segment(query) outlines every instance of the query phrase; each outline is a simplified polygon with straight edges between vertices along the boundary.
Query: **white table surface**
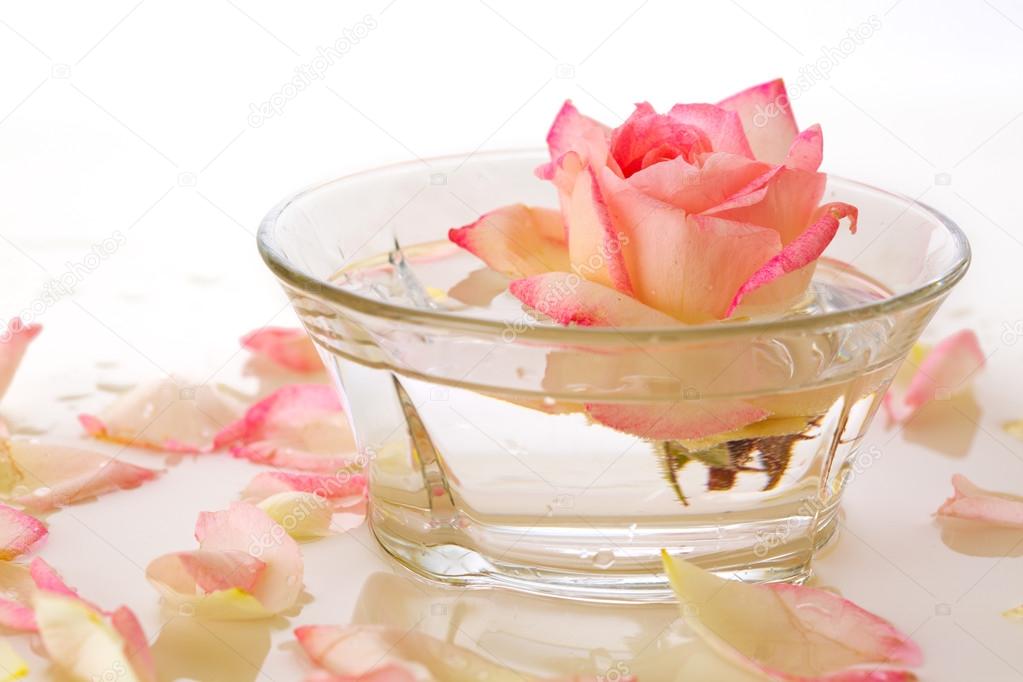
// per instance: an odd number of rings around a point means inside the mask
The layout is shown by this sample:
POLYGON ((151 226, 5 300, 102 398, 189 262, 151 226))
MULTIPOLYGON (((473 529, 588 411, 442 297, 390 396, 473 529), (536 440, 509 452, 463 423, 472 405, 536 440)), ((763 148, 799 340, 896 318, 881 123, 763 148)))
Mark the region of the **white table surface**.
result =
MULTIPOLYGON (((908 429, 888 431, 876 423, 864 443, 880 454, 847 493, 841 535, 817 562, 817 582, 892 620, 922 646, 927 660, 920 676, 929 680, 1023 680, 1023 623, 1004 620, 999 612, 1023 602, 1023 532, 941 526, 931 514, 950 491, 949 475, 963 471, 982 486, 1023 493, 1023 444, 1002 432, 1002 421, 1023 417, 1023 228, 1019 218, 1023 116, 1023 5, 1005 0, 937 5, 918 0, 833 4, 624 2, 594 9, 593 3, 419 2, 274 3, 245 0, 0 4, 0 188, 0 317, 26 310, 44 326, 0 410, 18 433, 71 443, 82 442, 74 414, 100 407, 114 395, 104 390, 172 373, 254 392, 236 337, 253 327, 295 323, 282 295, 256 255, 253 232, 264 212, 283 195, 320 179, 410 157, 539 144, 560 101, 570 96, 582 110, 615 124, 642 98, 664 107, 676 101, 711 100, 777 75, 814 81, 793 102, 801 124, 821 121, 827 137, 825 169, 918 197, 960 221, 974 245, 974 266, 927 332, 930 339, 966 325, 977 330, 990 359, 971 396, 934 405, 908 429), (314 63, 318 49, 361 22, 375 27, 308 87, 281 101, 282 85, 314 63), (124 243, 94 268, 80 268, 94 243, 121 234, 124 243), (46 281, 77 272, 72 292, 44 303, 46 281), (869 38, 843 52, 842 38, 865 22, 876 26, 869 38), (250 106, 273 99, 284 103, 274 115, 256 122, 250 106)), ((365 528, 304 546, 308 599, 297 616, 268 623, 202 627, 164 613, 142 572, 152 557, 190 546, 197 511, 226 507, 256 471, 254 465, 217 455, 170 461, 158 454, 126 451, 124 459, 169 470, 158 482, 55 513, 42 554, 89 598, 109 607, 125 602, 141 615, 164 676, 216 680, 296 680, 307 669, 290 636, 294 625, 359 620, 418 627, 538 671, 589 657, 598 670, 616 662, 600 648, 630 637, 632 650, 665 655, 664 671, 695 664, 685 649, 664 648, 671 610, 636 613, 552 604, 507 594, 449 596, 418 586, 382 557, 365 528)), ((667 671, 641 679, 675 679, 667 671)))

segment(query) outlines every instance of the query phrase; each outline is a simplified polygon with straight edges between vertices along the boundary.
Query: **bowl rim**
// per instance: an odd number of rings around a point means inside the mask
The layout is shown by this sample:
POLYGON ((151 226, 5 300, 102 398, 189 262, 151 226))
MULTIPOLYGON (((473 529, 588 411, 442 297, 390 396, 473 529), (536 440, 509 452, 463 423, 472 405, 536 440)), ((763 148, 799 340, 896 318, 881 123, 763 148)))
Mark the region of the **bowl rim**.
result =
POLYGON ((516 339, 551 342, 621 343, 623 337, 632 342, 697 341, 821 328, 884 316, 934 300, 952 288, 967 273, 972 257, 969 241, 962 229, 942 212, 918 200, 837 175, 828 174, 828 179, 892 198, 923 211, 949 232, 959 257, 939 275, 912 289, 873 303, 806 317, 761 320, 751 319, 693 325, 650 327, 609 327, 559 326, 480 318, 464 314, 411 307, 372 299, 347 290, 329 281, 309 275, 283 255, 277 247, 274 231, 278 220, 291 204, 319 191, 340 183, 418 166, 424 163, 461 161, 459 168, 470 160, 494 161, 530 157, 542 158, 547 150, 539 148, 518 148, 447 155, 398 162, 359 171, 311 185, 279 202, 263 218, 257 232, 257 247, 264 262, 283 284, 316 299, 373 317, 442 330, 502 336, 512 327, 516 339))

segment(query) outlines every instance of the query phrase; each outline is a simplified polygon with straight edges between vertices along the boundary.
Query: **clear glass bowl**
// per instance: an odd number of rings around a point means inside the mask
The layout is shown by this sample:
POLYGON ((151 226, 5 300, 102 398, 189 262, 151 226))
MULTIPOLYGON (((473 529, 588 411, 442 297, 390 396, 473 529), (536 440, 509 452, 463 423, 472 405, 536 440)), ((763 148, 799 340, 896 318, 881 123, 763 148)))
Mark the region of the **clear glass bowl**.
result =
POLYGON ((816 270, 808 304, 782 315, 697 326, 645 329, 560 327, 522 314, 513 319, 488 307, 460 309, 439 305, 450 283, 444 259, 472 258, 445 243, 447 231, 508 202, 556 206, 554 190, 531 174, 544 155, 532 151, 482 154, 397 165, 327 182, 290 198, 269 213, 258 232, 261 255, 280 281, 336 380, 361 449, 370 456, 370 520, 377 539, 393 557, 424 577, 455 584, 506 587, 565 597, 655 602, 671 595, 658 558, 661 547, 719 574, 752 581, 805 580, 813 555, 833 534, 841 492, 857 470, 856 448, 898 366, 938 306, 969 265, 969 248, 963 233, 945 217, 920 203, 848 180, 830 177, 824 201, 849 201, 861 210, 858 235, 839 234, 816 270), (723 419, 721 432, 696 440, 679 439, 656 428, 658 414, 727 414, 738 405, 767 411, 769 418, 735 431, 723 419), (601 416, 611 410, 639 427, 611 428, 601 416), (375 273, 359 287, 347 273, 375 273))

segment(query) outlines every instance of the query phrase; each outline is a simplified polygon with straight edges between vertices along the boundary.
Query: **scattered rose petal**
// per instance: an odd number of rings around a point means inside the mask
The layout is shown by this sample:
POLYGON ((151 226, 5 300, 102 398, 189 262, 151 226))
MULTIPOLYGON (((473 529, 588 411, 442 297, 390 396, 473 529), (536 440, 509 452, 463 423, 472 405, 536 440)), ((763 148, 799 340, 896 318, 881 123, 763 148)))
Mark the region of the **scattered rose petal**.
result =
POLYGON ((220 389, 209 385, 193 386, 172 378, 141 384, 118 398, 98 415, 80 414, 79 420, 86 431, 94 437, 128 445, 172 452, 196 453, 209 449, 209 445, 216 433, 226 425, 238 418, 242 408, 235 399, 220 389))
POLYGON ((99 607, 81 598, 76 590, 66 584, 58 572, 53 567, 40 557, 35 557, 30 564, 29 572, 37 590, 74 598, 82 601, 93 610, 103 612, 99 607))
POLYGON ((47 528, 41 521, 30 515, 5 505, 0 504, 0 560, 8 561, 26 552, 38 541, 47 535, 47 528))
POLYGON ((0 639, 0 682, 11 682, 25 677, 29 674, 29 669, 27 664, 6 639, 0 639))
POLYGON ((748 141, 756 159, 777 164, 783 163, 790 147, 799 132, 797 127, 783 81, 776 79, 747 89, 721 101, 717 106, 737 113, 740 119, 748 141))
POLYGON ((330 386, 317 384, 304 384, 283 387, 251 407, 242 418, 222 429, 214 439, 214 448, 229 447, 233 455, 260 463, 289 468, 329 473, 354 465, 356 458, 356 447, 353 435, 336 393, 330 386))
POLYGON ((36 623, 31 601, 37 589, 29 570, 24 564, 12 562, 0 562, 0 625, 15 631, 28 632, 36 631, 36 623))
POLYGON ((146 575, 171 606, 192 608, 199 617, 228 620, 266 617, 288 609, 294 604, 302 588, 303 561, 298 545, 283 528, 262 510, 248 503, 238 502, 225 511, 200 513, 195 532, 200 551, 168 554, 157 558, 147 567, 146 575))
POLYGON ((894 386, 885 396, 884 405, 890 422, 905 422, 924 405, 935 399, 946 400, 968 387, 972 378, 987 362, 975 333, 967 329, 958 332, 942 340, 926 353, 909 382, 908 388, 903 392, 894 386))
POLYGON ((1019 420, 1015 420, 1004 423, 1003 426, 1004 430, 1010 435, 1018 439, 1023 440, 1023 419, 1019 420))
POLYGON ((937 515, 945 517, 952 517, 988 523, 999 526, 1023 528, 1023 498, 1007 494, 987 491, 978 487, 961 474, 956 474, 951 478, 954 491, 953 496, 949 498, 938 508, 937 515))
MULTIPOLYGON (((146 640, 139 642, 132 632, 132 640, 128 640, 115 624, 108 623, 101 615, 84 602, 75 598, 41 590, 35 597, 35 612, 40 635, 48 655, 57 666, 77 679, 95 680, 110 679, 113 675, 117 679, 145 681, 155 681, 156 677, 151 665, 147 668, 145 663, 149 655, 136 651, 146 640)), ((123 629, 124 615, 119 618, 123 629)))
MULTIPOLYGON (((475 682, 480 679, 494 682, 571 682, 567 679, 539 678, 501 666, 465 648, 439 640, 418 631, 375 625, 330 626, 313 625, 296 628, 295 635, 306 654, 319 668, 320 678, 312 677, 306 679, 341 680, 348 682, 475 682)), ((597 678, 574 677, 574 682, 597 682, 597 678)), ((630 675, 617 678, 622 682, 636 682, 630 675)))
POLYGON ((485 262, 490 268, 511 277, 523 277, 550 271, 568 271, 570 266, 565 237, 564 223, 559 212, 551 209, 527 207, 521 204, 515 204, 494 210, 483 215, 475 222, 449 231, 449 239, 485 262))
POLYGON ((350 499, 364 497, 367 489, 367 481, 364 475, 342 471, 335 475, 306 474, 281 471, 267 471, 256 475, 242 493, 243 500, 251 502, 259 502, 277 493, 294 491, 314 494, 329 500, 339 507, 348 506, 350 499))
POLYGON ((671 558, 665 550, 663 557, 664 565, 680 603, 687 626, 716 651, 749 670, 786 682, 891 682, 916 679, 910 672, 878 669, 878 665, 919 665, 923 659, 919 648, 887 621, 830 592, 786 583, 752 584, 722 579, 685 561, 671 558))
POLYGON ((159 472, 138 466, 83 449, 23 440, 0 440, 0 495, 20 505, 35 511, 45 511, 121 489, 134 488, 158 476, 159 472))
POLYGON ((298 373, 316 373, 323 372, 324 368, 314 344, 305 330, 296 328, 264 327, 246 334, 241 340, 241 345, 259 356, 264 357, 282 368, 298 373))
POLYGON ((9 321, 4 331, 0 333, 0 400, 12 381, 16 371, 29 344, 41 331, 42 327, 37 324, 24 325, 19 318, 14 318, 9 321))
POLYGON ((1023 604, 1005 611, 1002 615, 1007 618, 1012 620, 1016 620, 1023 619, 1023 604))
POLYGON ((334 512, 329 500, 312 493, 288 491, 274 494, 259 502, 257 506, 264 511, 276 522, 287 531, 290 536, 298 540, 310 539, 329 535, 334 512))

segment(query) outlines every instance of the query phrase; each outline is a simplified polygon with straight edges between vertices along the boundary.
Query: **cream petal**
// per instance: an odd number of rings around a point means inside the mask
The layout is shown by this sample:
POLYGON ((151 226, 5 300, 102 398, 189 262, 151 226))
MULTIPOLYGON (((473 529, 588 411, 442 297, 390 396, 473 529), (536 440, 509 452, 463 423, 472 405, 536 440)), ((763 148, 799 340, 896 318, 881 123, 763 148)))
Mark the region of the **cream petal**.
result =
POLYGON ((215 434, 241 414, 241 407, 234 398, 215 386, 205 385, 193 386, 179 379, 168 378, 142 384, 119 397, 97 415, 81 415, 79 419, 86 431, 94 437, 134 446, 174 452, 200 452, 207 449, 215 434))
POLYGON ((259 502, 257 506, 264 511, 276 522, 287 531, 289 535, 297 540, 303 540, 326 536, 330 533, 334 511, 330 502, 317 494, 294 491, 287 491, 274 494, 259 502))
POLYGON ((808 171, 817 171, 823 161, 823 136, 820 126, 816 124, 799 133, 785 156, 784 165, 787 167, 800 169, 808 171))
POLYGON ((241 345, 255 354, 267 359, 276 365, 292 372, 306 374, 324 372, 324 367, 313 343, 304 329, 273 327, 264 327, 246 334, 241 340, 241 345))
POLYGON ((26 677, 30 671, 27 663, 15 650, 6 639, 0 637, 0 682, 11 682, 26 677))
POLYGON ((27 552, 33 545, 47 535, 47 528, 42 522, 30 515, 8 506, 0 504, 0 560, 7 561, 27 552))
POLYGON ((738 114, 750 146, 756 159, 776 164, 782 163, 798 131, 783 80, 777 79, 747 89, 721 101, 717 106, 738 114))
POLYGON ((935 399, 947 399, 969 387, 971 380, 986 363, 986 358, 975 332, 965 329, 946 337, 925 354, 905 390, 893 386, 885 397, 884 405, 890 421, 904 422, 914 415, 921 407, 935 399))
POLYGON ((608 147, 611 130, 606 126, 579 113, 570 100, 566 100, 556 116, 546 138, 550 154, 551 162, 540 166, 536 171, 537 176, 546 180, 553 179, 558 161, 567 154, 574 153, 585 164, 592 163, 601 166, 605 164, 608 154, 608 147))
POLYGON ((719 653, 748 669, 773 679, 791 682, 897 680, 912 680, 913 676, 903 671, 879 671, 878 665, 919 665, 923 659, 920 650, 910 639, 885 620, 832 593, 817 589, 784 583, 756 585, 722 579, 685 561, 672 558, 664 551, 664 564, 678 599, 687 626, 719 653))
POLYGON ((568 250, 572 271, 591 281, 611 287, 631 296, 633 289, 623 255, 623 240, 625 236, 612 220, 600 183, 593 167, 586 166, 577 176, 567 203, 563 207, 568 237, 568 250))
POLYGON ((13 318, 7 325, 4 331, 0 333, 0 400, 9 386, 29 344, 36 338, 43 328, 39 324, 24 325, 19 318, 13 318))
POLYGON ((570 267, 568 252, 565 242, 565 228, 560 212, 551 209, 530 207, 520 204, 514 204, 488 212, 472 223, 449 231, 449 239, 479 258, 491 268, 510 277, 523 277, 550 271, 568 271, 570 267))
POLYGON ((267 471, 256 475, 241 494, 244 501, 258 503, 275 494, 286 492, 294 492, 311 493, 328 500, 336 506, 343 507, 344 503, 354 498, 364 498, 367 490, 367 480, 365 475, 343 471, 333 475, 324 475, 277 471, 267 471))
POLYGON ((1023 528, 1023 497, 987 491, 978 487, 961 474, 955 474, 952 478, 954 494, 939 507, 937 514, 944 517, 965 519, 1004 527, 1023 528))

